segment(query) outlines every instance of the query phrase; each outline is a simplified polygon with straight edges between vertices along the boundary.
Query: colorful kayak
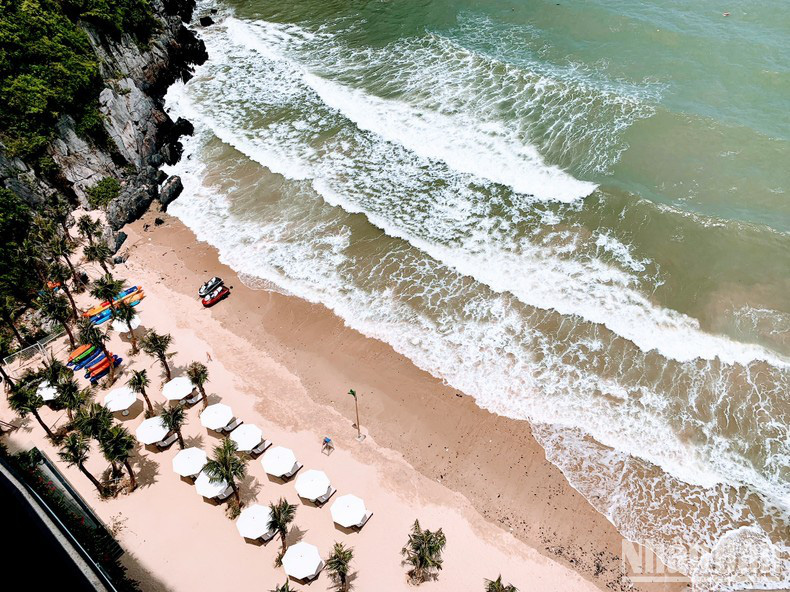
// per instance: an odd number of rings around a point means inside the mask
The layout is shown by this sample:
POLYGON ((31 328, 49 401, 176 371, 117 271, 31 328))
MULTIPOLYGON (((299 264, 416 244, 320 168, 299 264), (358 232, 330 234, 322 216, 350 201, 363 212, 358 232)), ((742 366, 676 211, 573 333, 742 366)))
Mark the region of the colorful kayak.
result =
MULTIPOLYGON (((105 301, 98 305, 97 305, 83 313, 83 317, 90 317, 100 313, 110 307, 110 301, 105 301)), ((113 300, 113 302, 118 302, 133 295, 141 289, 139 286, 134 286, 119 293, 113 300)))
POLYGON ((90 345, 85 351, 81 353, 72 360, 69 364, 75 364, 79 362, 84 360, 92 355, 95 351, 95 346, 90 345))
MULTIPOLYGON (((112 317, 110 308, 109 308, 99 314, 91 317, 91 322, 95 325, 99 325, 111 319, 112 317)), ((140 302, 145 296, 144 292, 141 291, 134 294, 134 300, 127 301, 129 305, 133 307, 137 306, 140 302)))
POLYGON ((73 361, 76 357, 86 352, 90 348, 94 346, 87 344, 86 345, 82 345, 75 349, 70 355, 68 359, 69 361, 73 361))
POLYGON ((97 363, 102 360, 105 356, 104 352, 100 349, 96 349, 89 357, 85 358, 78 363, 73 366, 73 370, 79 370, 88 367, 97 363))
MULTIPOLYGON (((109 359, 105 358, 99 362, 89 369, 85 374, 85 378, 90 378, 94 377, 103 370, 109 367, 109 359)), ((118 356, 113 355, 112 358, 115 362, 119 359, 118 356)))
MULTIPOLYGON (((103 377, 109 373, 109 366, 94 376, 90 380, 91 384, 94 385, 103 377)), ((122 363, 123 359, 121 358, 115 357, 114 366, 116 367, 122 363)))

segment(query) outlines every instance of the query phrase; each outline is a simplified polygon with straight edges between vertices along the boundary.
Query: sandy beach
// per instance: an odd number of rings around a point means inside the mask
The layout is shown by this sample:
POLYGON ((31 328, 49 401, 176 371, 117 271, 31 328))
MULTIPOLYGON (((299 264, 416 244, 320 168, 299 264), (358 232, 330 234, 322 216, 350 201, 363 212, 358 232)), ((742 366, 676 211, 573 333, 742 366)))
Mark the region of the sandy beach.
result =
MULTIPOLYGON (((247 289, 232 270, 221 264, 213 247, 197 242, 190 229, 166 214, 151 212, 127 229, 129 261, 114 268, 115 275, 145 287, 147 296, 139 309, 143 327, 174 335, 173 375, 180 375, 192 360, 207 363, 209 401, 229 404, 237 417, 261 427, 267 440, 292 448, 305 467, 325 470, 339 494, 358 494, 375 515, 359 533, 342 532, 333 525, 328 505, 320 509, 300 502, 289 540, 313 543, 326 556, 335 540, 354 547, 355 590, 409 590, 399 552, 415 517, 427 528, 443 528, 447 536, 444 567, 438 579, 423 586, 429 590, 479 590, 484 580, 501 574, 521 590, 554 590, 639 589, 620 577, 622 539, 612 525, 569 486, 532 437, 528 424, 496 416, 478 408, 470 398, 445 386, 384 344, 357 334, 325 308, 273 291, 247 289), (195 295, 197 286, 212 275, 220 275, 233 290, 230 297, 210 310, 203 309, 195 295), (353 398, 346 394, 350 387, 358 391, 364 442, 355 441, 353 398), (337 449, 329 456, 320 453, 322 436, 331 435, 337 449)), ((140 447, 133 461, 141 486, 133 493, 102 501, 78 469, 58 465, 106 523, 119 525, 119 541, 127 552, 124 562, 146 590, 183 590, 235 586, 242 590, 269 589, 286 579, 283 570, 272 565, 278 549, 277 539, 262 547, 244 542, 222 507, 205 501, 170 469, 178 444, 161 453, 140 447)), ((271 482, 258 460, 251 460, 241 491, 243 502, 267 504, 282 497, 299 504, 293 483, 271 482)), ((17 420, 3 400, 0 417, 21 426, 7 437, 14 449, 34 443, 55 460, 58 454, 33 419, 17 420)), ((153 381, 148 393, 156 406, 163 405, 161 367, 142 352, 123 365, 117 385, 125 384, 131 368, 147 368, 153 381)), ((200 404, 187 411, 186 444, 209 450, 220 441, 199 424, 200 404)), ((143 408, 138 400, 129 416, 119 418, 132 432, 143 419, 143 408)), ((109 468, 95 449, 87 466, 97 476, 109 468)), ((65 413, 44 409, 41 416, 55 427, 66 421, 65 413)), ((126 353, 131 346, 114 333, 110 350, 126 353)), ((332 583, 324 571, 309 589, 329 589, 332 583)), ((60 341, 55 354, 65 360, 69 345, 60 341)), ((86 308, 91 300, 83 293, 79 304, 86 308)))

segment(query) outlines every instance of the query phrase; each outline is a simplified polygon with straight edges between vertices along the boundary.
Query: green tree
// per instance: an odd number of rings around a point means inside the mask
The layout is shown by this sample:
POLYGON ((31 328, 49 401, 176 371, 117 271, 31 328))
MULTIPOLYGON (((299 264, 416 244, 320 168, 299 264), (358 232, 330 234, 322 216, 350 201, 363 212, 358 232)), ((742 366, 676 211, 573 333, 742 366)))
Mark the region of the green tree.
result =
POLYGON ((132 375, 127 384, 135 392, 142 395, 146 403, 148 412, 146 416, 150 417, 154 415, 154 411, 151 403, 146 391, 146 389, 150 384, 146 369, 140 370, 133 370, 132 375))
POLYGON ((88 245, 84 248, 83 253, 85 260, 92 263, 98 263, 106 274, 110 274, 108 264, 112 262, 112 258, 113 254, 111 249, 107 243, 101 240, 88 245))
POLYGON ((55 386, 58 394, 57 399, 59 403, 65 407, 70 421, 74 420, 74 412, 77 411, 91 399, 92 395, 92 391, 90 388, 80 389, 78 382, 72 377, 61 380, 55 386))
POLYGON ((104 275, 98 278, 92 283, 90 291, 91 295, 103 302, 109 302, 111 306, 114 305, 114 301, 118 294, 124 290, 125 280, 116 278, 109 273, 105 273, 104 275))
POLYGON ((73 223, 72 208, 62 196, 55 195, 45 207, 45 213, 53 222, 59 226, 64 236, 71 244, 74 240, 70 233, 69 228, 73 223))
POLYGON ((495 580, 485 580, 485 592, 518 592, 517 588, 511 584, 503 584, 502 579, 501 573, 495 580))
POLYGON ((420 525, 418 520, 415 520, 407 542, 401 552, 404 557, 404 563, 412 567, 408 572, 412 583, 419 584, 425 582, 429 577, 434 577, 437 570, 441 570, 443 561, 441 556, 446 543, 446 538, 441 528, 437 531, 423 530, 420 525))
POLYGON ((274 589, 271 590, 271 592, 295 592, 297 591, 291 589, 290 586, 288 579, 284 584, 278 586, 276 585, 274 589))
POLYGON ((100 442, 102 435, 113 425, 113 417, 111 412, 102 405, 93 402, 79 408, 74 415, 73 425, 81 434, 100 442))
POLYGON ((71 371, 59 360, 53 356, 49 356, 44 362, 43 366, 39 372, 39 377, 50 384, 56 386, 62 381, 71 377, 71 371))
MULTIPOLYGON (((31 231, 33 218, 30 208, 20 197, 10 190, 0 187, 0 256, 0 292, 6 294, 19 301, 26 301, 27 296, 35 291, 42 281, 41 259, 42 253, 40 248, 32 243, 29 237, 31 231), (31 259, 35 261, 35 265, 30 264, 31 259)), ((2 30, 0 27, 0 56, 3 56, 2 30)), ((0 143, 3 137, 2 131, 3 126, 0 121, 0 143)), ((0 21, 2 21, 2 13, 0 9, 0 21)), ((0 57, 0 65, 4 59, 0 57)), ((0 100, 3 95, 0 90, 0 100)))
POLYGON ((59 453, 59 457, 70 466, 77 466, 80 471, 91 481, 101 496, 104 496, 104 489, 99 481, 85 468, 85 463, 89 457, 90 445, 89 441, 83 434, 76 432, 67 435, 62 444, 59 453))
POLYGON ((115 424, 101 434, 99 439, 99 443, 102 453, 108 461, 114 464, 123 464, 127 469, 130 479, 130 490, 136 489, 136 481, 134 473, 130 463, 131 454, 134 449, 136 444, 136 440, 128 431, 125 427, 115 424))
POLYGON ((109 363, 109 382, 112 384, 115 378, 115 365, 112 359, 112 355, 107 349, 106 345, 109 340, 108 335, 95 326, 89 319, 81 319, 78 324, 79 334, 79 339, 82 343, 91 344, 102 351, 109 363))
POLYGON ((345 547, 342 543, 336 542, 331 553, 326 562, 327 569, 338 584, 338 588, 339 592, 348 592, 349 588, 349 578, 350 564, 353 558, 353 548, 345 547))
POLYGON ((19 331, 14 318, 19 307, 18 301, 12 296, 8 294, 0 294, 0 317, 6 325, 11 331, 21 347, 24 347, 27 343, 19 331))
POLYGON ((274 531, 280 536, 282 549, 283 554, 287 548, 287 536, 290 525, 295 518, 296 506, 290 503, 284 498, 280 498, 277 503, 272 502, 269 506, 271 514, 267 525, 268 531, 274 531))
POLYGON ((163 409, 160 415, 162 423, 167 427, 169 431, 176 433, 178 440, 180 449, 184 449, 185 445, 181 430, 182 426, 186 424, 187 421, 183 406, 176 404, 163 409))
POLYGON ((88 202, 92 208, 106 208, 113 199, 117 198, 120 193, 121 186, 118 180, 112 177, 105 177, 98 182, 86 191, 88 202))
POLYGON ((74 252, 74 247, 64 236, 55 236, 50 242, 48 246, 49 252, 55 257, 62 259, 68 266, 72 274, 73 280, 76 286, 80 281, 77 271, 70 258, 74 252))
POLYGON ((48 268, 48 276, 50 280, 60 283, 60 287, 68 298, 72 309, 72 314, 75 319, 79 317, 79 311, 74 300, 73 295, 67 283, 71 276, 70 270, 64 265, 58 261, 53 261, 48 268))
POLYGON ((241 501, 239 493, 237 481, 241 480, 245 477, 247 469, 246 465, 248 461, 236 454, 237 448, 235 442, 226 437, 220 444, 214 447, 214 455, 205 465, 204 470, 212 483, 216 483, 224 481, 230 485, 237 503, 241 506, 241 501))
POLYGON ((77 222, 77 230, 79 235, 82 239, 87 241, 89 245, 94 244, 95 240, 101 233, 101 223, 97 220, 93 220, 89 215, 82 215, 77 222))
POLYGON ((0 375, 5 383, 7 389, 8 388, 13 389, 15 385, 15 381, 8 375, 2 363, 2 360, 12 353, 11 346, 11 339, 6 333, 0 333, 0 375))
POLYGON ((186 374, 190 381, 198 388, 203 400, 203 408, 205 409, 208 403, 206 393, 204 387, 205 384, 208 380, 208 370, 206 366, 199 362, 195 361, 188 366, 186 374))
POLYGON ((132 344, 132 354, 135 354, 139 351, 137 338, 132 327, 132 321, 136 318, 136 313, 134 307, 126 301, 118 301, 111 309, 111 316, 113 320, 117 320, 125 324, 129 332, 132 344))
POLYGON ((141 340, 141 346, 144 352, 157 358, 160 362, 165 372, 168 382, 171 378, 171 372, 167 360, 169 350, 172 343, 172 336, 169 334, 158 334, 155 330, 150 329, 141 340))
POLYGON ((74 348, 76 344, 73 332, 69 324, 72 319, 72 310, 68 301, 64 296, 52 291, 44 291, 36 301, 36 305, 39 310, 49 321, 60 324, 65 330, 68 336, 71 348, 74 348))
POLYGON ((38 422, 44 430, 50 439, 54 439, 54 435, 51 430, 42 419, 39 413, 39 409, 44 405, 44 400, 37 393, 35 387, 29 385, 18 386, 14 389, 8 399, 9 405, 13 411, 23 418, 31 414, 38 422))

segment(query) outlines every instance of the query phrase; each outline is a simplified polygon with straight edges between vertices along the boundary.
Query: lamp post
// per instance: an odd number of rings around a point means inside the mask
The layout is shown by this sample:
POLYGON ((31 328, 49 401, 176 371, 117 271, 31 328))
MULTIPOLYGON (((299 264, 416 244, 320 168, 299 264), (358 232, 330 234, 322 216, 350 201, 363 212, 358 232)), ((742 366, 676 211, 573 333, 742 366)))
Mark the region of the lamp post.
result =
POLYGON ((357 395, 354 389, 350 389, 348 392, 354 399, 355 403, 355 407, 356 421, 355 426, 358 432, 357 441, 363 441, 366 436, 361 434, 361 430, 359 418, 358 404, 358 400, 357 395))

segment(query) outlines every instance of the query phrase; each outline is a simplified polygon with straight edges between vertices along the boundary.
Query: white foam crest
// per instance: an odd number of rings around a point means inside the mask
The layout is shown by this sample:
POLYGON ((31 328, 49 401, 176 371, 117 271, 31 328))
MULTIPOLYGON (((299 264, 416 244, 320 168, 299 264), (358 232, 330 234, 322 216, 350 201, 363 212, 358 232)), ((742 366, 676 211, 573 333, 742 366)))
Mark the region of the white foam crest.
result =
MULTIPOLYGON (((350 260, 345 251, 350 244, 349 217, 341 208, 316 208, 314 195, 297 193, 275 204, 253 220, 240 220, 231 214, 228 200, 202 183, 202 165, 195 151, 201 130, 187 145, 185 157, 172 172, 180 175, 185 185, 184 194, 170 209, 194 229, 198 237, 218 246, 223 261, 238 271, 274 282, 293 294, 328 306, 352 327, 368 335, 387 341, 422 367, 475 397, 481 406, 506 416, 536 420, 587 432, 625 457, 643 458, 690 483, 710 489, 721 483, 749 483, 775 497, 782 497, 782 483, 769 481, 735 458, 725 445, 713 452, 682 442, 666 419, 674 413, 663 396, 643 386, 635 398, 632 387, 582 371, 581 356, 607 353, 609 345, 592 336, 586 349, 572 339, 561 345, 530 327, 531 320, 510 305, 506 296, 469 294, 461 276, 436 277, 442 267, 407 247, 386 255, 378 262, 350 260), (435 310, 448 312, 444 317, 432 319, 402 300, 397 293, 405 289, 433 301, 435 310), (385 276, 391 289, 368 291, 357 285, 363 278, 385 276), (452 314, 460 295, 464 302, 462 319, 452 314), (413 264, 419 272, 410 276, 404 268, 413 264)), ((750 511, 745 505, 729 506, 725 495, 701 498, 704 504, 716 506, 712 518, 699 524, 674 523, 672 531, 713 546, 716 537, 738 522, 741 513, 750 511)), ((648 521, 638 512, 604 510, 620 529, 636 528, 634 537, 647 541, 664 527, 660 522, 648 521)), ((580 474, 568 471, 570 482, 592 474, 593 464, 580 474)), ((652 511, 653 505, 627 507, 641 511, 652 511)))
MULTIPOLYGON (((234 96, 231 105, 221 103, 214 114, 205 102, 191 116, 203 120, 221 138, 261 164, 294 179, 312 178, 314 185, 329 203, 363 214, 393 237, 401 238, 495 290, 512 293, 528 305, 577 316, 602 325, 637 344, 644 351, 655 350, 672 360, 689 361, 698 358, 744 364, 760 359, 779 366, 787 362, 759 345, 746 344, 702 331, 696 318, 654 305, 638 288, 635 276, 597 259, 572 258, 558 247, 509 236, 522 212, 510 210, 513 219, 504 222, 489 215, 495 204, 475 203, 476 197, 468 185, 476 180, 437 169, 400 143, 377 140, 378 136, 349 136, 318 154, 308 143, 311 136, 302 127, 318 135, 320 128, 338 124, 336 115, 310 115, 304 125, 278 124, 267 129, 243 129, 230 107, 245 97, 249 100, 282 92, 287 98, 299 97, 302 107, 314 112, 326 107, 319 97, 311 96, 312 87, 297 89, 306 77, 315 86, 337 90, 336 83, 323 83, 294 62, 278 44, 285 39, 280 28, 268 24, 253 26, 231 19, 232 39, 219 38, 210 48, 225 51, 229 40, 239 52, 254 50, 243 58, 254 61, 264 56, 268 63, 258 65, 259 72, 269 71, 270 78, 221 85, 226 95, 234 96), (447 184, 448 190, 425 190, 432 181, 426 174, 447 184), (399 199, 402 193, 410 193, 410 200, 399 199), (359 142, 357 153, 348 141, 359 142), (257 37, 265 33, 266 44, 257 37)), ((625 268, 635 272, 646 263, 633 257, 622 243, 615 244, 613 238, 598 236, 598 247, 610 251, 625 268)), ((358 92, 344 91, 346 113, 358 111, 358 92)))

